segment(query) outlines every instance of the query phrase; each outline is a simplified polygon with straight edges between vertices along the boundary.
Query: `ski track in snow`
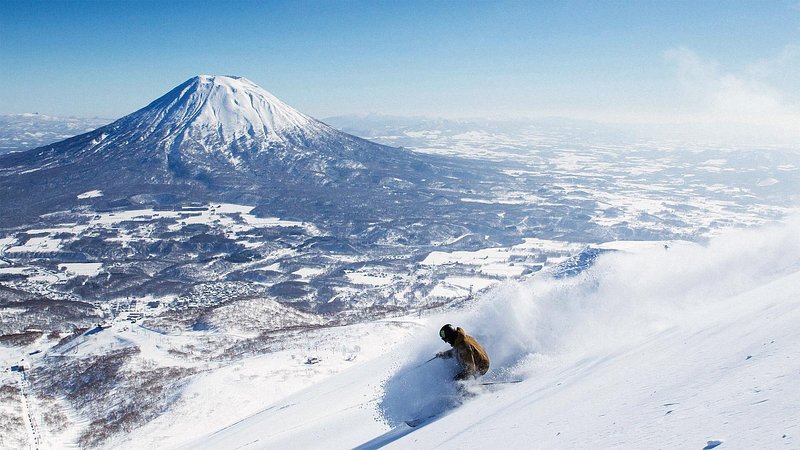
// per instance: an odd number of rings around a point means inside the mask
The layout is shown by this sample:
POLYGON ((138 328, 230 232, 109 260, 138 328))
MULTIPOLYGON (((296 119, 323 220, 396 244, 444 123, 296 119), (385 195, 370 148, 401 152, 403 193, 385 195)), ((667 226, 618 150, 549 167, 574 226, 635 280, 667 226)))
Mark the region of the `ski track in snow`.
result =
POLYGON ((28 381, 24 372, 17 372, 22 400, 22 415, 25 422, 27 434, 31 449, 38 449, 41 445, 41 435, 37 420, 30 401, 29 395, 30 387, 28 381))

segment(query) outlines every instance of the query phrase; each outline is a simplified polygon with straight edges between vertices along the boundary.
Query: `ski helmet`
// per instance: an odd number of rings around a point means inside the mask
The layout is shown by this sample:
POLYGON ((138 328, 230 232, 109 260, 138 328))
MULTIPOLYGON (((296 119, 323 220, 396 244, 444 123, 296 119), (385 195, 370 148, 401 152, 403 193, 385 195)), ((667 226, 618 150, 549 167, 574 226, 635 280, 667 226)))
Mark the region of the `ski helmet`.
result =
POLYGON ((457 333, 455 328, 450 324, 446 324, 440 329, 439 334, 442 340, 448 343, 451 343, 455 337, 457 333))

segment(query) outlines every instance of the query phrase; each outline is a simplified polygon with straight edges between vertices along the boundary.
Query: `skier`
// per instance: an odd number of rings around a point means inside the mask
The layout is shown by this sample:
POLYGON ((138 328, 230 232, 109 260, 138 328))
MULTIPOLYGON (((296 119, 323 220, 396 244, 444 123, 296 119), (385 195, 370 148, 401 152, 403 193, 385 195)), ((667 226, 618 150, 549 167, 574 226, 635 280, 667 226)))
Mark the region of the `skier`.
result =
POLYGON ((455 376, 455 380, 464 380, 477 378, 485 374, 489 368, 489 359, 483 347, 471 336, 467 335, 461 327, 455 328, 450 324, 446 324, 440 330, 439 334, 442 340, 454 347, 449 350, 437 353, 435 357, 438 358, 448 359, 455 356, 459 364, 461 371, 455 376))

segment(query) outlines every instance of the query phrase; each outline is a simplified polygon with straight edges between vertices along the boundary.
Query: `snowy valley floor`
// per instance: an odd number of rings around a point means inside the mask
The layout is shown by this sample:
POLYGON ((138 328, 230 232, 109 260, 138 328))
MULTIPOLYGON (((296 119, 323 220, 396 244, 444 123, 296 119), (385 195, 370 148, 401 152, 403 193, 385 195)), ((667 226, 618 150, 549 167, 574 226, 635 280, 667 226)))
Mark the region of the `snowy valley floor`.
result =
MULTIPOLYGON (((480 299, 467 310, 405 323, 416 324, 401 328, 384 321, 360 328, 342 327, 334 339, 368 342, 378 338, 384 354, 374 348, 360 363, 314 382, 311 386, 272 401, 242 420, 235 421, 237 408, 224 402, 248 396, 246 391, 271 390, 269 383, 238 388, 232 375, 202 386, 204 401, 190 402, 118 443, 127 447, 155 448, 166 445, 187 448, 484 448, 488 447, 557 448, 796 448, 800 445, 800 230, 796 219, 783 226, 726 233, 705 245, 625 245, 623 250, 601 256, 592 268, 573 278, 551 279, 538 276, 526 284, 506 284, 480 299), (466 387, 473 395, 454 408, 455 389, 446 381, 454 369, 442 360, 421 364, 443 346, 435 333, 445 321, 460 325, 486 345, 493 362, 487 380, 524 379, 518 384, 466 387), (414 429, 403 421, 438 413, 432 420, 414 429), (191 414, 192 405, 206 405, 199 414, 191 414), (227 406, 209 407, 213 399, 227 406)), ((265 376, 272 369, 261 360, 265 376)), ((246 374, 247 361, 239 369, 246 374)))

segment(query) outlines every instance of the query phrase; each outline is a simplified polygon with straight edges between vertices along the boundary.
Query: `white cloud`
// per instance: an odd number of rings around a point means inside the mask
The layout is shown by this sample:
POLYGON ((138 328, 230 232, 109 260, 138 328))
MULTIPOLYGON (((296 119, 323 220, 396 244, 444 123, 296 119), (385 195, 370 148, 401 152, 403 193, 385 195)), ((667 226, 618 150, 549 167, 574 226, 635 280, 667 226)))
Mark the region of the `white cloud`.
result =
POLYGON ((741 133, 744 127, 766 134, 779 133, 794 136, 800 135, 800 106, 788 100, 784 92, 769 81, 776 73, 787 70, 797 61, 799 52, 797 46, 786 46, 777 56, 752 63, 738 72, 722 70, 718 63, 702 57, 692 50, 684 47, 672 49, 665 53, 665 57, 676 65, 678 81, 682 87, 686 102, 691 105, 690 119, 697 124, 738 126, 741 133))
POLYGON ((757 61, 747 68, 747 73, 753 77, 768 78, 779 72, 787 70, 791 71, 794 76, 794 70, 798 61, 800 61, 800 46, 791 44, 785 46, 777 55, 757 61))

